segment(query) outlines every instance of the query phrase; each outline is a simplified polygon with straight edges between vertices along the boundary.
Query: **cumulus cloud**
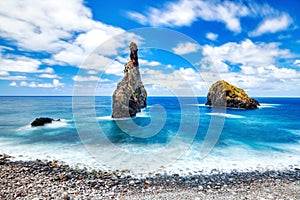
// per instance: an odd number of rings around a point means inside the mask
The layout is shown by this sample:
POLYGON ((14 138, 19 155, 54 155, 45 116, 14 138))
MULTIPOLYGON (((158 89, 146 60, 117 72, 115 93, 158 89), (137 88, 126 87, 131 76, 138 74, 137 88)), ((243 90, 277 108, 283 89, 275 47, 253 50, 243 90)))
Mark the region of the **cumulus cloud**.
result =
POLYGON ((73 80, 78 82, 93 81, 100 81, 100 78, 96 76, 81 76, 77 75, 71 78, 73 79, 73 80))
MULTIPOLYGON (((40 1, 34 0, 26 1, 12 0, 8 2, 0 2, 0 36, 15 45, 19 48, 34 52, 41 52, 45 51, 50 53, 50 57, 39 60, 30 59, 33 68, 37 68, 33 65, 39 65, 43 63, 51 65, 70 65, 78 67, 85 61, 89 54, 105 41, 120 33, 124 33, 123 29, 105 24, 98 21, 93 21, 90 9, 85 6, 83 0, 74 0, 54 1, 50 0, 40 1)), ((123 37, 111 41, 102 53, 111 54, 116 53, 122 42, 130 40, 135 36, 129 33, 122 35, 123 37)))
POLYGON ((9 73, 6 71, 0 71, 0 76, 9 76, 9 73))
POLYGON ((20 56, 16 57, 11 59, 7 58, 0 59, 0 70, 4 71, 13 72, 21 72, 32 73, 37 72, 41 63, 40 61, 26 57, 20 56))
POLYGON ((297 70, 277 65, 278 58, 285 59, 289 59, 293 57, 292 53, 288 50, 284 49, 280 49, 278 43, 254 43, 248 39, 238 43, 227 43, 223 45, 215 47, 207 45, 203 47, 204 51, 210 58, 211 62, 213 62, 215 66, 219 70, 221 78, 226 80, 233 84, 243 88, 247 91, 255 92, 255 95, 274 95, 279 92, 282 95, 291 95, 288 91, 296 91, 299 85, 296 81, 300 81, 300 74, 297 70))
POLYGON ((300 60, 295 60, 293 64, 300 67, 300 60))
POLYGON ((134 41, 138 42, 141 38, 135 34, 129 33, 124 33, 117 36, 112 38, 112 36, 123 31, 120 29, 111 34, 109 34, 103 31, 96 30, 92 30, 89 32, 80 34, 75 41, 70 43, 64 47, 64 49, 60 51, 53 55, 54 63, 63 63, 66 65, 70 65, 80 67, 88 68, 92 69, 94 65, 90 65, 90 62, 98 58, 97 63, 107 63, 102 59, 110 59, 107 57, 113 56, 117 56, 121 52, 122 52, 126 49, 127 51, 130 41, 134 41))
POLYGON ((41 78, 45 78, 52 79, 62 78, 60 77, 56 74, 42 74, 38 76, 41 78))
POLYGON ((17 76, 0 76, 0 80, 27 80, 28 78, 28 77, 20 75, 15 75, 17 76))
POLYGON ((180 67, 179 69, 175 69, 168 73, 167 73, 162 70, 157 70, 159 69, 154 70, 149 68, 145 69, 141 72, 143 76, 143 84, 147 85, 147 89, 151 95, 176 95, 180 96, 191 95, 195 94, 196 95, 205 95, 207 89, 207 83, 202 80, 201 74, 194 69, 190 68, 180 67))
POLYGON ((117 29, 95 21, 91 19, 92 15, 90 10, 86 7, 84 5, 82 0, 70 0, 58 1, 46 0, 42 1, 34 0, 26 1, 12 0, 7 2, 1 2, 0 5, 1 9, 0 14, 0 28, 1 26, 0 36, 16 43, 21 48, 34 51, 43 51, 54 52, 60 49, 66 45, 68 39, 72 39, 73 35, 73 32, 87 32, 96 29, 105 33, 98 35, 102 37, 109 35, 109 33, 113 34, 117 29))
MULTIPOLYGON (((253 31, 248 34, 252 36, 258 36, 267 33, 273 33, 284 30, 290 26, 293 22, 291 18, 287 13, 278 11, 267 4, 259 4, 255 2, 227 1, 222 1, 218 0, 214 1, 196 0, 177 0, 179 1, 166 3, 161 7, 151 7, 144 12, 140 13, 131 11, 127 12, 127 16, 131 19, 136 21, 143 25, 176 27, 189 26, 194 22, 199 20, 219 22, 225 24, 226 28, 232 32, 239 33, 242 31, 241 18, 255 18, 262 21, 258 27, 253 31)), ((215 36, 211 35, 207 35, 208 39, 214 40, 215 36)))
POLYGON ((216 21, 224 23, 228 29, 234 32, 241 32, 240 18, 249 14, 249 11, 247 7, 240 3, 233 2, 229 1, 208 1, 200 0, 196 1, 186 0, 180 0, 180 1, 168 3, 161 8, 156 8, 152 7, 148 9, 145 14, 129 11, 131 12, 127 12, 128 17, 139 22, 140 23, 145 25, 158 26, 188 26, 198 19, 202 19, 206 21, 216 21))
POLYGON ((265 19, 255 30, 249 33, 249 36, 258 36, 262 35, 266 33, 274 33, 285 30, 292 24, 292 19, 286 14, 284 14, 278 17, 270 18, 265 19))
POLYGON ((292 56, 291 52, 286 49, 280 49, 278 43, 253 43, 249 38, 239 43, 234 42, 230 42, 220 46, 215 47, 208 45, 203 46, 204 51, 211 59, 215 64, 221 63, 226 64, 226 61, 232 64, 239 64, 243 66, 252 66, 250 67, 266 66, 272 64, 274 64, 278 57, 283 58, 291 58, 292 56))
POLYGON ((101 79, 100 77, 96 76, 85 76, 75 75, 77 76, 73 76, 72 79, 77 82, 107 82, 110 80, 106 79, 101 79))
POLYGON ((162 65, 161 64, 161 63, 157 61, 150 61, 143 59, 139 59, 139 64, 144 66, 148 66, 153 67, 162 65))
POLYGON ((56 79, 53 79, 52 83, 38 83, 34 81, 30 82, 22 81, 20 84, 20 86, 24 87, 37 88, 56 88, 60 86, 62 86, 65 84, 61 83, 60 82, 60 81, 56 79))
POLYGON ((186 54, 197 52, 200 48, 201 47, 197 44, 189 42, 185 42, 187 43, 179 43, 176 47, 172 49, 175 54, 183 55, 186 54))
POLYGON ((217 34, 210 32, 206 34, 206 38, 210 40, 214 41, 218 38, 218 34, 217 34))
POLYGON ((4 72, 2 73, 9 72, 15 72, 34 73, 52 73, 54 72, 53 69, 48 67, 44 69, 40 69, 41 62, 38 60, 23 56, 5 56, 7 57, 3 57, 0 61, 0 71, 4 72))
POLYGON ((10 83, 10 86, 17 86, 17 83, 14 81, 10 83))

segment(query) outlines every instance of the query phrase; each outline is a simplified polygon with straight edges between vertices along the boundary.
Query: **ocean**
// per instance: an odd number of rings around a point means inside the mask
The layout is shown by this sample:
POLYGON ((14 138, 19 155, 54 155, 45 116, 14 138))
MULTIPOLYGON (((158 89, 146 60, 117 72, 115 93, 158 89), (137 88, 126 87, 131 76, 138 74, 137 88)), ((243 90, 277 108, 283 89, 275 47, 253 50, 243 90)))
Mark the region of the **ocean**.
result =
POLYGON ((184 175, 202 173, 211 173, 215 171, 229 172, 233 170, 244 171, 275 169, 286 169, 300 166, 300 98, 256 98, 261 104, 258 110, 216 109, 205 106, 206 98, 202 97, 195 98, 185 97, 147 97, 148 107, 132 119, 121 119, 115 120, 111 118, 111 97, 0 97, 0 154, 5 153, 14 157, 13 160, 57 160, 61 163, 80 168, 109 170, 126 169, 137 175, 161 173, 159 174, 167 174, 179 173, 184 175), (40 127, 31 127, 30 123, 37 117, 48 117, 62 120, 40 127))

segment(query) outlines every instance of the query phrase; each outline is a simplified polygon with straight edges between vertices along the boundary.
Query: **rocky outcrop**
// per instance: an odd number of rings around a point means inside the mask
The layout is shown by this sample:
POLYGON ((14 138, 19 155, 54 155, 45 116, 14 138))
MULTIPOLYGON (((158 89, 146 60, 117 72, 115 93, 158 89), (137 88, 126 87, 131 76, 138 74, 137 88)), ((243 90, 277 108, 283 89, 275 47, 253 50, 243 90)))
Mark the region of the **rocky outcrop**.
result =
POLYGON ((229 107, 233 108, 250 109, 257 109, 259 105, 258 101, 254 99, 249 97, 244 90, 230 84, 223 80, 220 80, 213 84, 208 92, 206 105, 220 107, 229 107))
POLYGON ((50 118, 46 117, 41 117, 43 118, 36 118, 31 124, 31 126, 35 127, 36 126, 43 126, 48 123, 52 123, 52 121, 60 121, 60 119, 55 120, 55 119, 50 118))
POLYGON ((147 93, 141 80, 138 61, 137 51, 138 51, 137 47, 135 43, 130 43, 130 49, 131 51, 130 56, 131 60, 125 64, 124 75, 122 81, 118 83, 117 87, 113 94, 112 117, 115 118, 125 118, 132 117, 136 116, 136 113, 140 112, 142 108, 146 108, 146 103, 147 93))

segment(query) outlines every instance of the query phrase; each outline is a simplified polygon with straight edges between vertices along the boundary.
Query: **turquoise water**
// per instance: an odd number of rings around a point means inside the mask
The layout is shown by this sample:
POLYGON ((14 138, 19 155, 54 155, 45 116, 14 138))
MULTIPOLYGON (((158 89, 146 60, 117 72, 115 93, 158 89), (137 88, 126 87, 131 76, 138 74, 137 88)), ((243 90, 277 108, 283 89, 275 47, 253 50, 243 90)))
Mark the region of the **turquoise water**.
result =
POLYGON ((299 166, 300 162, 300 125, 299 121, 300 111, 300 98, 256 98, 261 104, 260 109, 247 111, 234 109, 214 110, 204 105, 206 98, 187 98, 165 97, 151 97, 147 98, 148 108, 139 113, 133 120, 114 120, 110 118, 111 112, 111 97, 94 97, 92 105, 82 97, 82 101, 74 105, 72 97, 0 97, 0 153, 5 153, 15 156, 15 160, 42 159, 56 159, 72 165, 85 166, 91 168, 129 168, 133 171, 147 170, 152 171, 190 173, 204 172, 216 169, 225 171, 234 169, 247 170, 273 168, 286 168, 290 165, 299 166), (61 122, 54 122, 43 127, 31 127, 30 123, 37 117, 61 118, 61 122), (212 137, 215 142, 210 142, 212 150, 208 155, 203 155, 202 145, 207 139, 209 129, 222 131, 219 133, 215 131, 212 137), (214 119, 218 127, 210 126, 214 119), (90 114, 92 108, 94 113, 90 114))

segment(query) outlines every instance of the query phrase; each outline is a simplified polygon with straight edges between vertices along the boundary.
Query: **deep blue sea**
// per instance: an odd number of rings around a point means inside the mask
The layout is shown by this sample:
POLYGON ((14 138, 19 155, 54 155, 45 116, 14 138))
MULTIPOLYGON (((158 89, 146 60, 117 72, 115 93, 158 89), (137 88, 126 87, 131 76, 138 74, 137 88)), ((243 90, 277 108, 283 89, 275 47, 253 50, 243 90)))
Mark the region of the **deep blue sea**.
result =
POLYGON ((156 173, 205 173, 215 169, 221 171, 229 171, 235 169, 243 171, 252 170, 279 169, 300 166, 300 98, 255 98, 262 104, 258 110, 214 109, 204 106, 206 98, 170 97, 147 97, 148 107, 132 119, 124 119, 114 120, 110 117, 111 113, 111 97, 58 97, 0 97, 0 153, 4 153, 14 156, 16 160, 57 160, 72 166, 85 167, 92 169, 128 169, 135 173, 140 173, 144 171, 156 173), (30 123, 37 117, 49 117, 62 120, 42 127, 31 127, 30 123))

